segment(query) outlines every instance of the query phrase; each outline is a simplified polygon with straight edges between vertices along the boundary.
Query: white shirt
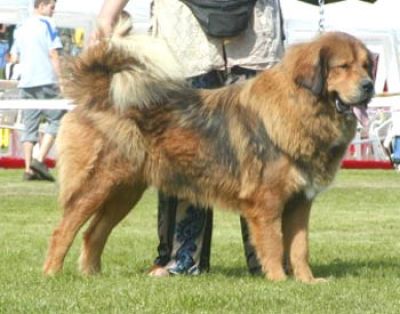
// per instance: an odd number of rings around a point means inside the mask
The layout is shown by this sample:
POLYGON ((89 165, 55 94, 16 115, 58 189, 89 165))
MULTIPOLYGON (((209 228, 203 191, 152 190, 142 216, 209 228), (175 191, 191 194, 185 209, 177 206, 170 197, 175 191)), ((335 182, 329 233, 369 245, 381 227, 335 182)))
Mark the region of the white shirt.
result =
POLYGON ((153 35, 159 38, 164 39, 175 58, 181 64, 185 77, 190 77, 206 73, 212 70, 224 70, 225 63, 223 53, 223 45, 225 48, 228 68, 235 66, 256 70, 262 70, 278 62, 283 53, 282 27, 280 12, 279 0, 257 0, 250 24, 245 32, 226 43, 220 39, 207 36, 203 31, 191 11, 183 2, 175 0, 155 0, 153 11, 153 35))
POLYGON ((11 54, 18 56, 21 69, 21 78, 18 86, 21 88, 35 87, 57 83, 57 77, 50 58, 50 50, 62 48, 62 44, 56 28, 52 19, 48 17, 35 15, 27 19, 16 31, 14 44, 11 50, 11 54))

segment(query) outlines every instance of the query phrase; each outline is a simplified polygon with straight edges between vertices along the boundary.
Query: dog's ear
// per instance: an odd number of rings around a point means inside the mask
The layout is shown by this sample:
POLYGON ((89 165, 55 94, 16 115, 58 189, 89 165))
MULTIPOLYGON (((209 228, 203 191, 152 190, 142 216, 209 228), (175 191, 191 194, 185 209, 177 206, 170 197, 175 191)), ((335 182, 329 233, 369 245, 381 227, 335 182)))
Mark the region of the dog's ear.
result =
POLYGON ((303 56, 297 60, 297 64, 295 65, 294 78, 296 84, 302 87, 310 90, 314 95, 318 96, 322 96, 325 90, 325 83, 327 78, 328 72, 328 58, 329 56, 328 49, 322 48, 316 51, 308 51, 301 55, 303 56))
POLYGON ((374 53, 368 50, 368 73, 373 80, 375 81, 376 77, 378 64, 379 59, 379 55, 380 54, 374 53))

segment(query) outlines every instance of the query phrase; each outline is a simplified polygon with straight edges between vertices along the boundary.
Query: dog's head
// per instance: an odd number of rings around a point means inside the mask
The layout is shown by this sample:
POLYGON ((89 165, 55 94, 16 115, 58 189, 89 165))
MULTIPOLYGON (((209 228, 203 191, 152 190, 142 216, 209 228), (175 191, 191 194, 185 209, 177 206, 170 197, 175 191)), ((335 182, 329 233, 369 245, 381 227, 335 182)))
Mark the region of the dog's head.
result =
POLYGON ((313 95, 327 100, 336 106, 336 110, 342 114, 349 114, 353 113, 361 123, 365 123, 367 118, 366 111, 367 105, 374 93, 374 83, 372 75, 373 62, 372 55, 362 42, 352 36, 345 33, 337 32, 330 32, 322 35, 316 40, 310 43, 298 45, 288 52, 288 56, 291 60, 292 70, 292 74, 296 84, 302 88, 308 89, 313 95))

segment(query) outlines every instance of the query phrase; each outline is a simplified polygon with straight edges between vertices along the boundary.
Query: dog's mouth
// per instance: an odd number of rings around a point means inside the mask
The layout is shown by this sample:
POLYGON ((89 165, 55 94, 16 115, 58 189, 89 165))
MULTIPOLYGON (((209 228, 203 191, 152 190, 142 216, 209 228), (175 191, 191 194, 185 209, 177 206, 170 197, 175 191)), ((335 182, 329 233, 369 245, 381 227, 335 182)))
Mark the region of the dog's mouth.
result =
POLYGON ((367 108, 370 98, 368 98, 365 100, 359 103, 352 104, 348 104, 344 102, 338 97, 336 97, 335 102, 336 109, 338 113, 346 115, 354 115, 363 127, 368 127, 368 123, 369 121, 368 117, 367 108))

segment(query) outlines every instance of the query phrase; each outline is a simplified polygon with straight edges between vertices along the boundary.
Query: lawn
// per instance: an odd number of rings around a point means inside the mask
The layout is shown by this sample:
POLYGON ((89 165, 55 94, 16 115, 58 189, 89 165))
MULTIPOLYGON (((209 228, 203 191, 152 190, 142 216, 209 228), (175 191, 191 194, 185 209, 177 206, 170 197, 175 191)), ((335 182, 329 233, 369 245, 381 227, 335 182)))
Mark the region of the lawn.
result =
POLYGON ((238 216, 230 213, 217 211, 215 217, 212 250, 212 268, 209 274, 193 277, 149 278, 145 273, 155 256, 157 242, 156 233, 156 192, 149 190, 138 206, 116 229, 110 238, 103 256, 103 271, 101 275, 87 278, 80 275, 77 270, 77 260, 81 243, 81 234, 76 240, 66 260, 63 273, 53 278, 45 278, 41 272, 49 236, 61 214, 57 207, 57 185, 45 182, 21 182, 22 170, 0 170, 0 313, 201 313, 400 313, 400 174, 393 171, 365 170, 342 170, 331 188, 319 196, 312 211, 310 239, 311 263, 315 275, 329 278, 328 284, 306 285, 291 280, 281 283, 272 283, 259 276, 250 276, 246 271, 240 235, 238 216))

